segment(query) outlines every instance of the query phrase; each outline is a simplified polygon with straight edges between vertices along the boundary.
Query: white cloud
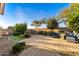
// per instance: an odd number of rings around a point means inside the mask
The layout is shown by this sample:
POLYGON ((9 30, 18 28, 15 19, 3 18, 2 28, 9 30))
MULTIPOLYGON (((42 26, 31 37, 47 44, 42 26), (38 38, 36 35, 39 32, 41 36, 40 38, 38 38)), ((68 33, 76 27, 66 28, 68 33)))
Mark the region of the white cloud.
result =
POLYGON ((6 28, 11 24, 7 23, 7 18, 3 16, 0 16, 0 27, 6 28))
POLYGON ((27 28, 30 29, 32 29, 36 27, 30 26, 28 24, 27 28))

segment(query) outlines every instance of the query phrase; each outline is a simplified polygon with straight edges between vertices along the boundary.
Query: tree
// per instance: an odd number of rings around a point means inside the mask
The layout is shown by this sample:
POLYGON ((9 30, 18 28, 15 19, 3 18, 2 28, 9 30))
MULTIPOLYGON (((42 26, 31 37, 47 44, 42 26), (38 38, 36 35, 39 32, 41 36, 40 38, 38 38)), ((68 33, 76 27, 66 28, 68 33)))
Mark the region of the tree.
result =
POLYGON ((48 19, 47 24, 47 28, 49 29, 53 29, 58 28, 58 24, 56 20, 57 19, 52 18, 54 19, 48 19))
POLYGON ((64 12, 61 12, 59 16, 62 18, 66 18, 68 28, 71 29, 71 30, 76 32, 79 33, 78 28, 79 30, 79 3, 71 3, 73 4, 69 4, 71 5, 67 8, 62 11, 64 12))
POLYGON ((21 24, 17 24, 14 26, 15 32, 16 33, 19 35, 21 34, 25 34, 24 33, 27 29, 27 24, 25 23, 19 23, 21 24))
POLYGON ((68 18, 71 14, 70 10, 68 9, 70 8, 66 8, 59 14, 59 18, 68 18))
POLYGON ((79 15, 79 3, 74 3, 70 4, 70 5, 67 9, 66 7, 63 11, 62 10, 58 17, 62 18, 66 18, 67 20, 67 21, 71 19, 72 19, 78 15, 79 15))
POLYGON ((75 33, 79 33, 79 15, 73 19, 68 21, 69 26, 68 26, 71 30, 77 32, 75 33))
POLYGON ((39 22, 42 24, 46 24, 46 23, 48 19, 46 18, 42 18, 42 20, 41 18, 39 22))
POLYGON ((40 26, 41 26, 41 25, 40 21, 36 20, 34 20, 31 25, 31 26, 35 26, 36 28, 40 26))

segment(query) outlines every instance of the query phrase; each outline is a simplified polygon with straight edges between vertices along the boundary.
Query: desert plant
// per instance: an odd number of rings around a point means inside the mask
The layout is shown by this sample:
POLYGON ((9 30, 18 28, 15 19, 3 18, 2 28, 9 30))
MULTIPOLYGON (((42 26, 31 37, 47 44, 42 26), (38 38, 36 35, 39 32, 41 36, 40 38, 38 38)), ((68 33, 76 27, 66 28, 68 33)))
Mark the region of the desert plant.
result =
POLYGON ((25 46, 25 42, 18 42, 20 43, 16 43, 12 48, 13 53, 15 53, 19 52, 23 50, 25 46))
POLYGON ((31 32, 29 31, 25 31, 24 36, 26 38, 32 37, 31 36, 31 32))
POLYGON ((22 24, 17 24, 14 26, 15 34, 15 35, 19 35, 24 34, 24 33, 27 29, 27 24, 25 23, 20 23, 22 24))

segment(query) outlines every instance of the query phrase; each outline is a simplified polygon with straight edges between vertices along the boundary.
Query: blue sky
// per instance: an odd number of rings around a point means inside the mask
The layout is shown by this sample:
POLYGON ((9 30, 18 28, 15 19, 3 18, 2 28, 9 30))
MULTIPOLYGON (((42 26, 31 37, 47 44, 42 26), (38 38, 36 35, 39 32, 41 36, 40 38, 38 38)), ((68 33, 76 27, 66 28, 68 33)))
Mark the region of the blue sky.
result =
MULTIPOLYGON (((6 28, 11 25, 12 26, 17 23, 21 23, 26 22, 28 24, 28 28, 33 28, 31 25, 32 21, 36 19, 38 19, 38 20, 43 18, 46 17, 46 18, 55 16, 59 14, 63 9, 68 7, 70 5, 67 3, 9 3, 5 4, 5 6, 4 15, 0 15, 0 26, 4 28, 6 28)), ((44 25, 41 27, 46 27, 44 25)))

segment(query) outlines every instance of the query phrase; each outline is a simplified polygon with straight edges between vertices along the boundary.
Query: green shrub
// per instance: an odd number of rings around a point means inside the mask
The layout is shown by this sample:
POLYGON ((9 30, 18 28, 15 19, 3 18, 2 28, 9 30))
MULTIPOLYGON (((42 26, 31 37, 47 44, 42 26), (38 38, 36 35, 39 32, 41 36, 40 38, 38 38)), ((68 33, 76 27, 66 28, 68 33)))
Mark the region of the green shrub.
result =
POLYGON ((53 31, 49 31, 48 33, 47 31, 47 35, 50 35, 48 36, 52 35, 53 31))
POLYGON ((45 31, 43 31, 43 35, 47 35, 47 32, 45 31))
POLYGON ((16 33, 15 31, 14 36, 19 36, 20 35, 17 31, 16 33))
POLYGON ((64 33, 64 30, 60 30, 59 33, 64 33))
POLYGON ((38 34, 43 35, 47 35, 47 32, 45 31, 39 31, 38 34))
POLYGON ((14 54, 15 53, 19 52, 23 50, 25 46, 25 42, 18 42, 20 43, 16 43, 12 48, 14 54))
POLYGON ((27 31, 24 33, 24 37, 27 38, 31 37, 31 32, 27 31))
POLYGON ((18 33, 20 35, 24 34, 24 33, 27 29, 27 24, 25 23, 18 23, 20 24, 16 24, 14 27, 14 31, 18 33))
POLYGON ((38 34, 43 35, 43 31, 39 31, 38 34))

